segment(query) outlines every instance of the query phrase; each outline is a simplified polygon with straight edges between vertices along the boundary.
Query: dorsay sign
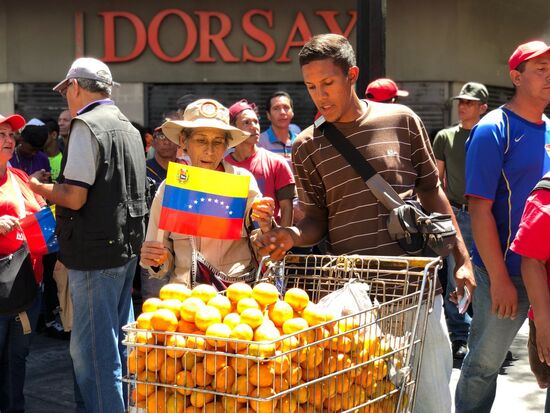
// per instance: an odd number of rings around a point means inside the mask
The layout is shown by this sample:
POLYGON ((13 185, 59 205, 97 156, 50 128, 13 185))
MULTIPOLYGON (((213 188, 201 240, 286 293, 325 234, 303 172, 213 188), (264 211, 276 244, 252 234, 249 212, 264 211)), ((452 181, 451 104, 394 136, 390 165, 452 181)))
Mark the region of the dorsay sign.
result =
POLYGON ((162 61, 175 63, 185 61, 198 49, 198 55, 192 60, 199 63, 213 63, 217 61, 211 50, 215 48, 223 62, 249 62, 262 63, 274 60, 277 63, 290 63, 289 51, 293 48, 300 48, 313 36, 310 23, 323 24, 326 28, 325 32, 331 32, 349 36, 356 24, 357 13, 354 9, 347 12, 347 22, 341 26, 337 18, 341 12, 334 10, 319 10, 307 15, 300 11, 295 14, 293 23, 284 44, 277 44, 273 34, 275 30, 274 14, 272 10, 252 9, 243 14, 237 25, 227 13, 216 11, 195 11, 188 13, 179 9, 166 9, 160 11, 147 23, 135 14, 127 11, 107 11, 99 13, 103 20, 104 34, 104 55, 101 59, 106 63, 131 61, 137 59, 148 47, 155 56, 162 61), (162 46, 159 33, 168 18, 177 20, 186 33, 181 51, 175 54, 168 54, 162 46), (119 23, 131 24, 135 34, 133 48, 129 53, 122 54, 117 51, 117 27, 119 23), (228 47, 227 40, 234 30, 234 26, 238 26, 244 35, 238 51, 228 47), (250 45, 260 45, 259 52, 257 47, 251 49, 250 45), (312 19, 320 19, 314 23, 312 19))

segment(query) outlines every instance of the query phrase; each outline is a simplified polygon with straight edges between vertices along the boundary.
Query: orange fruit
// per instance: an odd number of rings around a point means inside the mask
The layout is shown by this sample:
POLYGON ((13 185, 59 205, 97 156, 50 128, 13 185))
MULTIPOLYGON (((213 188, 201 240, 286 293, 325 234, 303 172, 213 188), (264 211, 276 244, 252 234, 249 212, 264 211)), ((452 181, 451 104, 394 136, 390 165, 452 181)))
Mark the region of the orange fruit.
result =
POLYGON ((164 350, 155 348, 148 353, 146 361, 146 369, 149 371, 155 372, 159 370, 164 362, 166 355, 164 350))
POLYGON ((188 287, 183 284, 175 283, 170 283, 165 285, 160 289, 159 294, 159 298, 162 300, 172 299, 176 299, 182 301, 191 296, 191 291, 188 287))
POLYGON ((281 343, 280 348, 281 352, 286 353, 292 358, 298 354, 298 351, 292 351, 296 349, 300 346, 300 342, 298 338, 294 336, 289 336, 284 338, 283 338, 280 343, 281 343))
POLYGON ((167 356, 174 358, 178 358, 182 356, 185 352, 186 342, 186 338, 181 335, 170 335, 166 340, 165 344, 167 348, 166 351, 167 356), (176 349, 168 347, 176 347, 176 349))
MULTIPOLYGON (((148 396, 155 391, 156 386, 154 384, 136 383, 136 391, 138 395, 143 396, 148 396)), ((156 383, 157 379, 157 376, 155 372, 148 371, 144 370, 137 374, 137 380, 148 383, 156 383)))
POLYGON ((128 356, 127 364, 128 372, 131 374, 136 374, 144 370, 145 368, 146 357, 143 353, 138 351, 137 349, 133 349, 128 356))
POLYGON ((175 389, 179 393, 183 395, 190 395, 192 391, 191 389, 195 387, 195 381, 191 371, 182 370, 177 373, 176 378, 176 383, 179 387, 175 389))
POLYGON ((164 389, 160 389, 149 395, 147 401, 147 412, 166 413, 166 393, 164 389))
POLYGON ((139 331, 138 333, 137 331, 135 338, 135 342, 138 344, 143 344, 143 346, 136 346, 137 350, 140 352, 145 353, 149 352, 152 348, 151 346, 156 344, 155 336, 150 332, 139 331))
POLYGON ((271 386, 273 383, 275 376, 274 377, 275 372, 273 368, 270 364, 264 364, 256 363, 251 366, 249 371, 248 378, 249 382, 253 385, 257 387, 262 387, 271 386))
POLYGON ((146 330, 150 330, 151 328, 151 319, 153 315, 153 312, 145 312, 140 314, 137 318, 136 323, 136 328, 146 330))
POLYGON ((255 308, 248 308, 240 313, 240 324, 247 324, 254 329, 258 327, 262 324, 264 320, 263 313, 259 309, 255 308))
POLYGON ((288 381, 291 386, 295 386, 299 383, 302 378, 303 372, 301 367, 296 365, 292 364, 287 372, 283 375, 286 380, 288 381))
MULTIPOLYGON (((247 396, 252 390, 252 386, 249 382, 247 376, 243 375, 238 375, 231 389, 231 393, 242 396, 247 396)), ((236 401, 240 403, 246 403, 248 399, 244 398, 237 398, 236 401)))
POLYGON ((220 323, 222 322, 222 317, 219 310, 217 308, 206 305, 208 306, 198 308, 195 314, 195 323, 196 327, 202 331, 206 331, 209 326, 213 324, 220 323))
POLYGON ((212 298, 218 295, 218 291, 212 285, 206 284, 199 284, 193 288, 191 292, 191 297, 195 297, 201 299, 205 304, 212 298))
POLYGON ((206 306, 206 305, 202 299, 195 297, 189 297, 183 301, 180 307, 180 315, 182 320, 189 322, 194 323, 195 319, 195 315, 197 310, 206 306))
POLYGON ((310 346, 312 347, 307 347, 302 350, 305 354, 305 361, 301 364, 302 368, 307 369, 313 369, 318 366, 323 362, 324 356, 324 349, 316 346, 310 346))
MULTIPOLYGON (((221 401, 221 405, 224 413, 238 413, 239 409, 239 408, 242 404, 238 403, 236 398, 228 396, 222 396, 221 401)), ((247 413, 252 413, 252 410, 248 411, 247 409, 247 413)))
POLYGON ((204 406, 204 410, 201 410, 201 413, 223 413, 227 410, 224 410, 223 403, 222 401, 214 401, 209 403, 208 403, 204 406))
POLYGON ((243 298, 237 302, 237 312, 240 314, 247 309, 252 309, 250 308, 261 310, 261 308, 259 304, 255 299, 251 298, 243 298))
POLYGON ((196 330, 196 326, 195 326, 194 322, 189 322, 182 319, 181 318, 178 322, 178 326, 176 331, 182 333, 190 333, 196 330))
MULTIPOLYGON (((254 332, 251 326, 247 324, 239 324, 232 329, 230 334, 230 338, 238 340, 248 341, 252 341, 254 337, 254 332)), ((242 350, 247 348, 247 343, 230 342, 230 347, 238 351, 242 350)))
POLYGON ((231 334, 231 328, 225 324, 221 323, 216 323, 211 325, 207 329, 205 333, 207 343, 214 347, 218 347, 225 348, 228 342, 223 340, 214 340, 209 337, 216 337, 228 339, 231 334))
POLYGON ((284 301, 291 305, 293 309, 297 312, 301 312, 302 310, 306 308, 310 301, 307 292, 299 288, 291 288, 286 291, 284 297, 284 301))
POLYGON ((175 299, 167 299, 162 301, 159 307, 160 308, 164 308, 169 310, 173 312, 179 320, 180 318, 180 309, 182 302, 182 301, 175 299))
POLYGON ((239 314, 237 313, 229 313, 224 317, 223 322, 224 324, 228 325, 232 329, 236 327, 237 325, 241 323, 241 319, 239 314))
POLYGON ((252 296, 260 305, 267 306, 273 304, 279 299, 279 292, 276 287, 272 284, 264 282, 262 282, 255 285, 252 290, 252 296))
POLYGON ((283 397, 282 397, 280 401, 279 400, 278 411, 281 413, 295 413, 297 409, 297 401, 295 396, 293 395, 287 395, 283 397))
POLYGON ((219 294, 209 300, 207 304, 209 306, 214 307, 218 309, 222 317, 222 319, 231 312, 232 304, 230 300, 226 296, 219 294))
POLYGON ((217 371, 214 378, 212 386, 216 391, 227 393, 232 387, 235 382, 236 378, 236 374, 234 369, 230 366, 226 365, 217 371))
POLYGON ((233 356, 229 358, 229 365, 235 370, 238 375, 247 375, 250 368, 254 362, 252 359, 248 359, 243 357, 233 356))
MULTIPOLYGON (((250 405, 256 413, 269 413, 273 412, 276 405, 276 399, 273 399, 266 401, 250 400, 250 405)), ((270 387, 258 387, 251 392, 250 396, 262 399, 266 399, 275 395, 275 391, 270 387)))
POLYGON ((159 308, 162 301, 160 298, 153 297, 146 299, 142 304, 142 312, 145 313, 153 312, 159 308))
POLYGON ((301 331, 306 329, 310 327, 308 323, 305 319, 298 317, 287 320, 283 324, 283 330, 284 334, 294 334, 301 331))
POLYGON ((187 404, 185 397, 179 393, 172 393, 166 401, 166 413, 183 413, 185 408, 187 404))
POLYGON ((285 373, 289 370, 290 366, 290 359, 287 355, 283 354, 279 351, 276 352, 277 357, 276 357, 272 360, 272 364, 274 371, 277 375, 281 375, 285 373))
MULTIPOLYGON (((194 390, 189 397, 190 402, 192 406, 201 408, 212 401, 214 398, 214 394, 211 393, 201 392, 194 390)), ((202 412, 203 409, 199 410, 202 412)))
POLYGON ((311 303, 302 311, 301 315, 308 323, 310 327, 323 323, 327 321, 327 311, 323 309, 312 303, 311 303))
POLYGON ((228 286, 226 290, 226 295, 233 303, 237 303, 239 301, 244 298, 248 298, 252 297, 252 287, 248 284, 241 282, 237 282, 239 283, 234 283, 228 286))
POLYGON ((206 341, 203 337, 196 335, 191 335, 187 337, 186 342, 186 348, 196 350, 206 350, 206 341))
POLYGON ((162 383, 169 384, 176 384, 176 376, 178 372, 182 370, 181 363, 177 360, 171 357, 166 357, 166 359, 162 365, 159 371, 159 378, 162 383))
POLYGON ((268 314, 269 318, 273 321, 276 326, 281 327, 285 321, 290 319, 294 317, 294 311, 292 307, 287 303, 283 301, 278 301, 269 306, 268 314))
POLYGON ((204 364, 206 373, 210 375, 214 376, 219 370, 228 365, 228 361, 227 357, 222 353, 217 354, 207 353, 204 358, 204 364))
POLYGON ((152 329, 156 331, 169 332, 175 332, 177 328, 178 324, 178 320, 174 313, 167 309, 159 309, 152 313, 151 321, 151 325, 152 329))
POLYGON ((197 362, 198 359, 198 361, 202 360, 202 357, 198 354, 191 351, 186 351, 181 358, 181 363, 184 370, 186 370, 190 371, 192 368, 197 362))
POLYGON ((263 323, 259 326, 258 326, 254 332, 254 341, 264 341, 269 342, 277 340, 280 336, 280 332, 272 324, 268 323, 263 323))
POLYGON ((210 384, 213 380, 213 376, 207 373, 205 367, 204 363, 198 363, 192 368, 191 373, 197 387, 204 387, 210 384))

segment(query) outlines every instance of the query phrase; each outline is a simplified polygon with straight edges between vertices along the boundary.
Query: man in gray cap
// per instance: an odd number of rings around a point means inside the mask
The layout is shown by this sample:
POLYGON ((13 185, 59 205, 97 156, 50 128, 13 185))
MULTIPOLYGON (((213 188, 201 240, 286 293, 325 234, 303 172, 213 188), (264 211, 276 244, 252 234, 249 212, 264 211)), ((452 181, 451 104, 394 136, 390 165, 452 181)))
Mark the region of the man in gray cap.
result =
POLYGON ((37 172, 31 180, 32 189, 57 205, 57 233, 60 246, 59 259, 68 268, 70 289, 74 307, 74 315, 70 349, 76 377, 87 412, 124 413, 126 398, 121 378, 126 368, 126 356, 121 327, 134 319, 131 295, 132 284, 137 262, 137 256, 144 236, 144 219, 147 209, 145 198, 145 162, 140 134, 110 99, 113 82, 109 68, 99 60, 91 58, 79 58, 72 64, 66 78, 53 89, 66 97, 72 118, 67 155, 64 159, 58 184, 41 184, 37 179, 37 172))
MULTIPOLYGON (((467 202, 464 196, 465 186, 465 143, 472 129, 479 121, 482 115, 487 111, 488 91, 484 85, 476 82, 468 82, 463 86, 458 95, 451 98, 458 101, 458 110, 459 124, 442 130, 437 133, 433 145, 433 149, 437 164, 440 181, 445 183, 445 190, 458 223, 465 243, 469 250, 472 246, 472 234, 467 202)), ((456 304, 449 300, 449 296, 454 292, 456 288, 453 275, 454 263, 452 256, 447 258, 448 276, 444 304, 448 329, 452 345, 453 357, 457 359, 463 359, 467 351, 467 343, 471 319, 468 314, 459 312, 456 304)))

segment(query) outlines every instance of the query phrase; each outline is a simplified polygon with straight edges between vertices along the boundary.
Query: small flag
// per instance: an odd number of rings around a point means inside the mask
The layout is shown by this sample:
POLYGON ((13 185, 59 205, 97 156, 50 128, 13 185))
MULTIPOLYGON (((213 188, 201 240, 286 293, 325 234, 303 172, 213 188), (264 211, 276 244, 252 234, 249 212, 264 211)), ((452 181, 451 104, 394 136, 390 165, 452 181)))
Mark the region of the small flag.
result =
POLYGON ((159 229, 195 236, 222 239, 238 239, 242 237, 242 229, 249 189, 250 176, 231 174, 170 162, 168 167, 159 225, 159 229))
POLYGON ((36 255, 43 255, 59 251, 59 247, 55 233, 56 224, 55 215, 55 206, 46 207, 35 213, 20 220, 19 223, 25 235, 30 252, 36 255))

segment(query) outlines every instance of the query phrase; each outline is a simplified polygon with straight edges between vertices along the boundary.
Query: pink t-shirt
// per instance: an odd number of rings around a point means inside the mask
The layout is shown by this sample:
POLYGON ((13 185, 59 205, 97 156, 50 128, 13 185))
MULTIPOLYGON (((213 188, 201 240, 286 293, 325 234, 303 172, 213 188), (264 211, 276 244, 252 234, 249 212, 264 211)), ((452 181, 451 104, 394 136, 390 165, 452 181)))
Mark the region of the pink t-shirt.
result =
POLYGON ((294 195, 294 178, 290 167, 285 159, 281 156, 270 152, 262 148, 258 148, 258 151, 252 156, 241 162, 236 161, 231 154, 227 155, 225 159, 230 164, 243 168, 251 172, 256 179, 263 196, 270 197, 275 200, 275 208, 274 217, 278 223, 280 220, 280 213, 279 200, 284 199, 293 199, 294 195), (290 185, 293 187, 289 190, 279 191, 290 185))
MULTIPOLYGON (((550 242, 548 242, 548 235, 550 232, 550 191, 542 189, 534 192, 527 200, 520 225, 516 237, 511 246, 512 250, 519 255, 534 259, 541 260, 546 262, 547 278, 547 284, 550 288, 550 242)), ((533 312, 531 308, 529 314, 529 318, 533 320, 533 312)))

